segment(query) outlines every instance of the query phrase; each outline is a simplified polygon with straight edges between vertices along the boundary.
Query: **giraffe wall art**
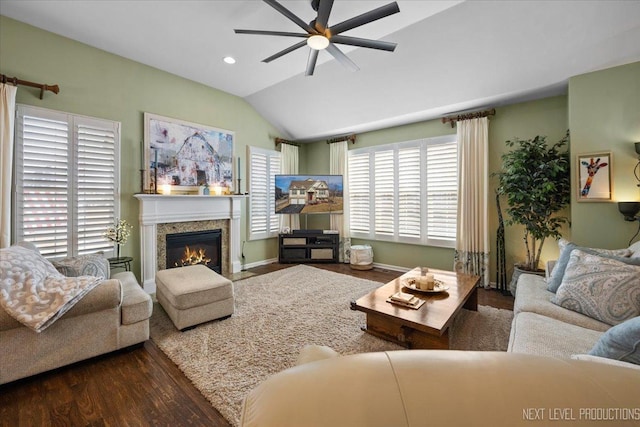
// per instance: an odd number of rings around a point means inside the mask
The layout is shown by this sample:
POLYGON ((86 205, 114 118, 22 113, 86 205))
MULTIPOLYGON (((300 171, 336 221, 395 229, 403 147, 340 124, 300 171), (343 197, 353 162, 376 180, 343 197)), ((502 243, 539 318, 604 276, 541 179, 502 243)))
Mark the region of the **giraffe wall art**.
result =
POLYGON ((603 153, 581 154, 577 156, 578 183, 577 194, 578 201, 608 201, 612 200, 611 170, 612 153, 608 152, 603 153))

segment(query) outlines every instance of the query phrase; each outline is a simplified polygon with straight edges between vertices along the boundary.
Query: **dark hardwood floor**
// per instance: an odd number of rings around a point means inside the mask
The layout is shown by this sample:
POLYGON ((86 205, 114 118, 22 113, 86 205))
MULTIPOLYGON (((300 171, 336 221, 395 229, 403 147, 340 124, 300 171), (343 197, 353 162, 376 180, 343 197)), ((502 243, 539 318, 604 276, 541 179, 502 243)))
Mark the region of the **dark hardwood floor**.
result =
MULTIPOLYGON (((98 357, 22 380, 0 386, 0 425, 9 427, 30 426, 202 426, 221 427, 230 425, 210 404, 171 361, 150 339, 144 345, 98 357)), ((311 264, 316 267, 381 282, 387 282, 401 274, 396 271, 375 268, 368 271, 353 270, 346 264, 311 264)), ((502 295, 499 291, 479 289, 478 304, 513 310, 513 297, 502 295)), ((250 269, 253 274, 263 274, 291 266, 277 263, 250 269)))

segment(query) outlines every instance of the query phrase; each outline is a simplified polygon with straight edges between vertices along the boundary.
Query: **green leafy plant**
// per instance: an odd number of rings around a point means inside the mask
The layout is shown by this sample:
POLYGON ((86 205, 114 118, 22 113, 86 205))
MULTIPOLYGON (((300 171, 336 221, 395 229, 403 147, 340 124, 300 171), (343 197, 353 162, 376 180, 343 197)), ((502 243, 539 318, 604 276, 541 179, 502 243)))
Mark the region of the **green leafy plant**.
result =
POLYGON ((507 225, 521 224, 525 229, 523 239, 526 249, 526 263, 518 265, 520 268, 531 271, 537 271, 544 241, 548 237, 559 238, 561 225, 570 221, 565 217, 557 214, 570 203, 570 168, 569 153, 565 147, 569 141, 569 130, 565 137, 549 147, 544 136, 537 136, 533 139, 523 140, 516 138, 506 141, 506 145, 515 149, 502 155, 502 171, 494 174, 499 178, 498 194, 505 196, 508 204, 506 211, 509 217, 506 222, 507 225))

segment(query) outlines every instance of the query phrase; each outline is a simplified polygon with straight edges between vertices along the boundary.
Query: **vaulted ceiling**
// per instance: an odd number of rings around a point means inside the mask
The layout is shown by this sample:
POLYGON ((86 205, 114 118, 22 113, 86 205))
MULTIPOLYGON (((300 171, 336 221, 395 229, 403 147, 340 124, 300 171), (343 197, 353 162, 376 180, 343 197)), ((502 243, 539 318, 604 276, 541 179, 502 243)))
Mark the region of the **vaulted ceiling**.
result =
MULTIPOLYGON (((349 47, 340 48, 361 68, 356 72, 348 71, 325 52, 320 52, 314 76, 304 76, 308 52, 306 46, 267 64, 261 60, 299 41, 291 38, 234 34, 234 28, 299 32, 300 28, 267 4, 256 0, 242 1, 130 1, 122 0, 34 1, 0 0, 0 14, 244 98, 289 139, 306 141, 355 132, 360 132, 435 118, 450 113, 511 103, 564 93, 569 77, 640 60, 640 1, 434 1, 398 0, 399 13, 348 31, 345 35, 383 40, 398 43, 395 52, 349 47), (238 61, 230 66, 221 60, 232 55, 238 61)), ((329 23, 334 24, 390 2, 335 0, 329 23)), ((281 4, 308 23, 316 14, 307 0, 282 0, 281 4)))

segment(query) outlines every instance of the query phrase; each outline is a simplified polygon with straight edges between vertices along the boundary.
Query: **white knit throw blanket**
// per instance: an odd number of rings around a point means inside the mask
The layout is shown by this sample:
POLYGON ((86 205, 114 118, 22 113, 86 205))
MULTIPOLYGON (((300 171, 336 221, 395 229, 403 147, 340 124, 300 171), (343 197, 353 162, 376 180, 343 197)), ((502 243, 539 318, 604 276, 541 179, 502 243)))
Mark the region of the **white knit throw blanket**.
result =
POLYGON ((104 278, 90 276, 66 277, 58 272, 52 264, 37 252, 20 246, 12 246, 0 250, 0 304, 7 311, 9 315, 36 332, 40 332, 44 330, 70 309, 85 295, 100 283, 104 278))

